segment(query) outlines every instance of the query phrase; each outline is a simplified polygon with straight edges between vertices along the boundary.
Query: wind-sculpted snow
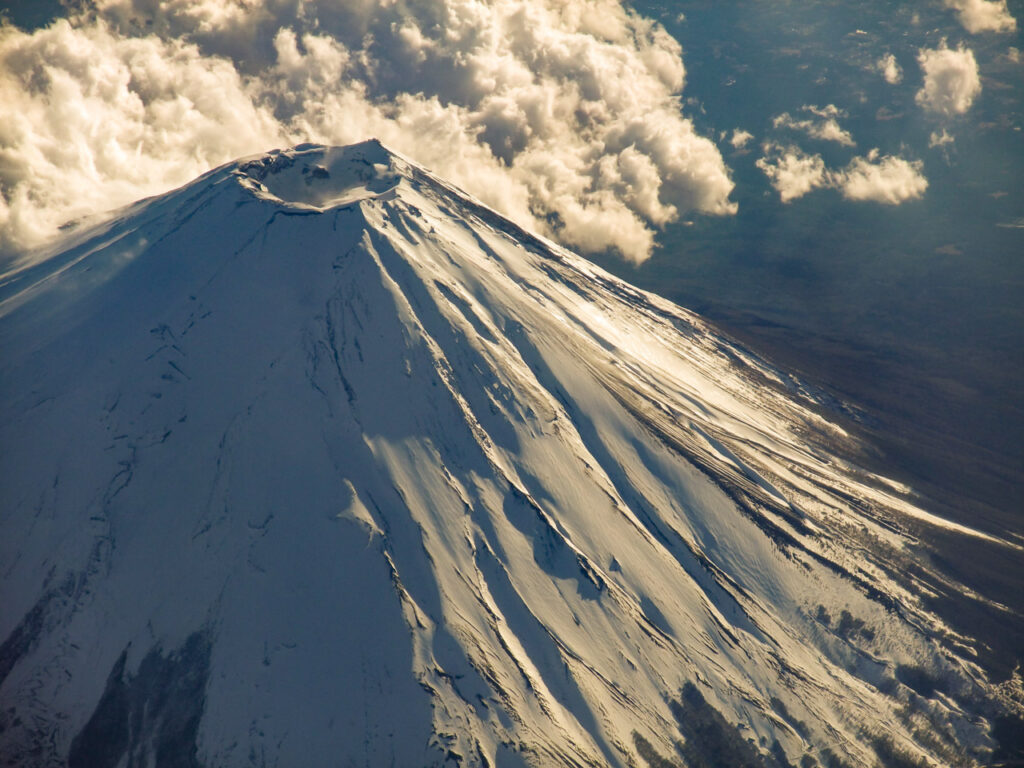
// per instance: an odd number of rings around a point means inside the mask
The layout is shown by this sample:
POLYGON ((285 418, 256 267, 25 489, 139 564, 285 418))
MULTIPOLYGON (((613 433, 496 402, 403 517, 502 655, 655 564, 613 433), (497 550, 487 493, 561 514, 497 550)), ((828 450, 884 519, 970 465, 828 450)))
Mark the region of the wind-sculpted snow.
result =
POLYGON ((712 331, 698 317, 619 281, 508 221, 375 142, 342 149, 305 146, 226 166, 169 195, 141 202, 99 229, 72 232, 44 265, 4 278, 1 304, 0 635, 0 756, 27 764, 119 765, 125 759, 193 765, 622 766, 697 759, 701 717, 748 759, 776 767, 811 757, 869 766, 884 750, 970 764, 990 747, 986 722, 967 715, 959 702, 986 695, 982 674, 953 649, 964 644, 922 606, 921 591, 945 583, 914 555, 908 524, 940 524, 894 486, 848 463, 857 448, 806 386, 712 331), (941 692, 925 698, 900 681, 900 669, 942 681, 941 692))

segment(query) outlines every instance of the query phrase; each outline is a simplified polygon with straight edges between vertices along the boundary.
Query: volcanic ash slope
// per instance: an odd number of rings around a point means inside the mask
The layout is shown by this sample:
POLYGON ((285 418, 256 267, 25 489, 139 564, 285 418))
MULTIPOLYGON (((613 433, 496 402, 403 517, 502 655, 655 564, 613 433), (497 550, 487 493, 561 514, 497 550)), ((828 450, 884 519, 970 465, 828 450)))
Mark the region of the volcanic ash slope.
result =
POLYGON ((634 766, 697 763, 711 749, 722 764, 782 766, 809 756, 870 766, 885 749, 943 760, 984 755, 987 723, 967 717, 956 702, 985 688, 981 673, 950 650, 960 642, 922 607, 905 520, 941 525, 887 484, 840 459, 857 451, 846 434, 826 421, 811 389, 712 331, 695 315, 638 290, 508 221, 374 141, 341 149, 306 145, 219 168, 176 192, 138 203, 104 224, 72 230, 47 260, 6 276, 0 286, 0 700, 0 757, 26 765, 634 766), (930 693, 913 680, 943 680, 930 693))

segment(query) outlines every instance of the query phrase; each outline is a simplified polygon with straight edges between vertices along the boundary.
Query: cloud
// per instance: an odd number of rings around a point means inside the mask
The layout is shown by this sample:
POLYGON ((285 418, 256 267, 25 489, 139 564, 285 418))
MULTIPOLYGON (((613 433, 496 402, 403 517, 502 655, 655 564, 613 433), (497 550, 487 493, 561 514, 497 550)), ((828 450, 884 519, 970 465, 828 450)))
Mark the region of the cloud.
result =
POLYGON ((1000 33, 1016 31, 1017 25, 1016 19, 1009 13, 1006 0, 944 0, 946 7, 955 10, 962 25, 969 33, 976 34, 982 32, 995 32, 1000 33))
POLYGON ((895 85, 901 82, 903 74, 902 69, 892 53, 888 53, 876 62, 876 69, 880 72, 887 83, 895 85))
POLYGON ((941 132, 937 131, 931 132, 929 139, 929 148, 934 148, 946 146, 955 142, 955 137, 947 132, 944 128, 941 132))
POLYGON ((927 110, 946 116, 965 113, 982 90, 977 63, 972 51, 961 44, 957 49, 949 49, 944 41, 937 49, 919 49, 918 60, 924 74, 924 83, 915 96, 917 103, 927 110))
POLYGON ((833 183, 847 199, 858 201, 871 201, 893 205, 920 198, 929 185, 922 173, 923 164, 919 161, 908 161, 902 158, 888 155, 880 157, 878 149, 873 149, 864 157, 856 157, 844 169, 833 175, 833 183))
POLYGON ((680 111, 685 72, 678 43, 659 25, 610 0, 426 0, 416 3, 376 3, 354 0, 97 0, 94 9, 30 34, 8 26, 0 29, 0 99, 10 115, 0 126, 0 251, 41 243, 65 219, 114 207, 181 185, 208 168, 242 155, 303 141, 349 143, 374 136, 452 180, 517 221, 585 251, 615 250, 637 263, 650 256, 655 230, 687 211, 734 214, 733 183, 719 151, 680 111))
POLYGON ((772 185, 779 193, 783 203, 802 197, 813 190, 828 185, 829 177, 821 155, 808 155, 795 146, 783 146, 774 144, 764 146, 765 156, 757 159, 756 164, 768 177, 772 185))
POLYGON ((753 134, 745 130, 744 130, 738 128, 733 130, 732 135, 729 141, 732 146, 737 149, 741 149, 747 145, 754 137, 753 134))
POLYGON ((833 104, 829 104, 824 107, 819 107, 815 105, 804 105, 801 109, 822 118, 827 118, 846 117, 847 113, 837 107, 833 104))
POLYGON ((809 155, 797 147, 769 143, 763 146, 764 154, 755 164, 767 175, 773 188, 778 192, 784 204, 818 189, 829 188, 838 190, 844 198, 855 201, 871 201, 885 204, 896 205, 921 197, 929 185, 922 172, 923 166, 920 161, 910 161, 894 156, 880 156, 878 149, 873 149, 865 156, 853 158, 845 167, 837 171, 828 170, 821 155, 809 155))
POLYGON ((855 142, 849 132, 841 128, 836 118, 845 117, 845 113, 831 103, 823 108, 812 105, 801 106, 801 111, 808 112, 819 119, 796 119, 788 113, 783 113, 773 118, 773 125, 776 129, 785 128, 800 131, 815 139, 836 142, 845 146, 854 146, 855 142))
POLYGON ((61 21, 30 36, 9 28, 0 30, 0 100, 5 106, 5 118, 0 123, 0 246, 31 244, 51 233, 63 220, 95 212, 173 187, 225 160, 285 140, 271 112, 253 103, 233 65, 223 59, 203 56, 194 45, 150 37, 139 39, 119 37, 102 23, 76 30, 66 21, 61 21))

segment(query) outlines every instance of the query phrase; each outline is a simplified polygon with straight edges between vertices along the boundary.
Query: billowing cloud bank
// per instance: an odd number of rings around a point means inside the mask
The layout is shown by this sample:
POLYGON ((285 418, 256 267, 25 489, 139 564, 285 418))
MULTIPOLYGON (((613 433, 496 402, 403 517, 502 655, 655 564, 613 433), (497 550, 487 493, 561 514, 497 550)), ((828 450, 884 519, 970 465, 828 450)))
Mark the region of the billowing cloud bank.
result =
POLYGON ((0 121, 0 247, 31 245, 46 237, 65 219, 104 210, 179 185, 214 165, 283 140, 279 125, 269 110, 255 104, 238 73, 228 60, 204 57, 193 44, 119 36, 102 23, 75 29, 66 20, 30 36, 7 28, 0 39, 0 103, 4 104, 4 119, 0 121))
POLYGON ((894 205, 922 197, 929 183, 922 173, 922 163, 891 155, 881 156, 876 148, 864 156, 855 157, 841 170, 828 170, 821 155, 808 155, 797 147, 769 143, 764 146, 764 156, 758 159, 756 164, 766 175, 784 203, 801 197, 816 189, 827 188, 839 190, 844 198, 855 201, 870 201, 894 205))
POLYGON ((947 117, 967 112, 982 89, 978 66, 973 51, 961 45, 956 49, 951 49, 944 43, 935 49, 920 49, 918 60, 924 74, 924 82, 915 99, 924 109, 947 117))
POLYGON ((111 208, 182 184, 206 169, 239 156, 301 141, 348 143, 375 136, 452 180, 520 222, 588 252, 612 248, 638 263, 651 255, 654 230, 687 210, 733 214, 732 183, 720 153, 679 111, 684 75, 680 46, 661 27, 608 0, 435 0, 382 3, 347 0, 98 0, 94 10, 30 34, 9 27, 0 30, 0 194, 0 250, 20 249, 44 240, 66 219, 111 208))
POLYGON ((1006 0, 945 0, 946 7, 955 10, 961 23, 966 30, 973 34, 984 32, 1012 32, 1016 30, 1017 26, 1016 20, 1009 12, 1006 0))

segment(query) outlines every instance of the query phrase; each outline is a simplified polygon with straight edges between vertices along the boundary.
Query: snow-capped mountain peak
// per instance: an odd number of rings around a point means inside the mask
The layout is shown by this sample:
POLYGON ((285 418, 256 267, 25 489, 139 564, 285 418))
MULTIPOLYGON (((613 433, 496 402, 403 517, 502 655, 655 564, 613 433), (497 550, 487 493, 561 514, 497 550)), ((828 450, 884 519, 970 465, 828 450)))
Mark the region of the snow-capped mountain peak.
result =
POLYGON ((305 145, 229 164, 170 194, 140 202, 103 224, 72 231, 46 262, 5 277, 0 287, 0 442, 0 588, 0 755, 29 764, 620 766, 701 764, 710 749, 728 765, 870 764, 885 753, 971 761, 989 746, 986 723, 967 717, 957 701, 985 691, 981 673, 951 649, 962 642, 923 606, 921 584, 941 578, 916 559, 906 524, 952 526, 915 505, 907 490, 856 467, 857 448, 813 389, 717 333, 693 314, 634 288, 504 218, 376 141, 342 148, 305 145), (914 684, 922 677, 943 682, 938 693, 914 684))

